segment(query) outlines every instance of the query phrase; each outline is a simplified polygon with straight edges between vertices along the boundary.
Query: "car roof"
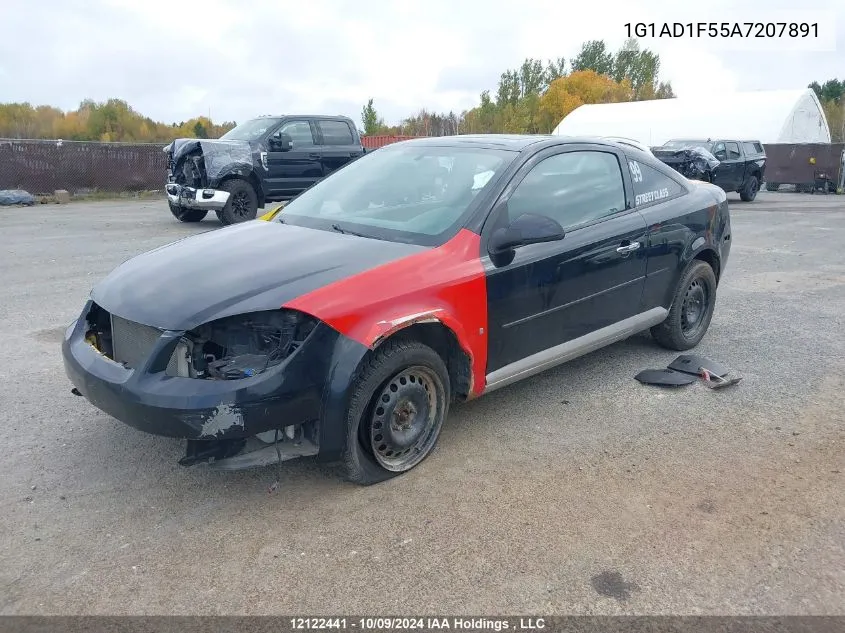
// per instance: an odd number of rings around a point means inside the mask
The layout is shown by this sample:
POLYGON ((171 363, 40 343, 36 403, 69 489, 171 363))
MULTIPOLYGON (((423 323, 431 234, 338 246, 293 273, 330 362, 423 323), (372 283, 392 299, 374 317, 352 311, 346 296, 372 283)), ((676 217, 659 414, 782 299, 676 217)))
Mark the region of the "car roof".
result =
POLYGON ((476 135, 459 135, 432 137, 423 137, 405 140, 395 144, 406 144, 440 146, 471 146, 486 149, 501 149, 519 152, 531 146, 537 145, 541 148, 571 144, 597 144, 606 145, 622 149, 629 149, 635 146, 628 143, 621 143, 605 137, 593 136, 534 135, 506 134, 478 134, 476 135))
POLYGON ((266 118, 304 118, 328 120, 338 120, 353 121, 350 117, 343 115, 324 115, 301 113, 290 113, 286 114, 269 114, 252 117, 248 120, 254 120, 266 118))

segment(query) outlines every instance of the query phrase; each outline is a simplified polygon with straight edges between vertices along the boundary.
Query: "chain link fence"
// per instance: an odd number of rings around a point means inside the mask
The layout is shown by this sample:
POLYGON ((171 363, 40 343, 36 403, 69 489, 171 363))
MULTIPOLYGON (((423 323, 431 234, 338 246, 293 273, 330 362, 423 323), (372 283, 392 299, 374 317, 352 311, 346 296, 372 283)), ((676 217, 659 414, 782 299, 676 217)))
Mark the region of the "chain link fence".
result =
MULTIPOLYGON (((56 190, 67 190, 71 196, 82 196, 100 192, 117 194, 145 192, 158 192, 162 194, 167 175, 166 155, 163 150, 166 143, 134 143, 17 139, 0 139, 0 190, 23 190, 35 196, 52 196, 56 190)), ((362 144, 370 150, 399 141, 414 138, 409 136, 375 135, 362 138, 362 144)))
POLYGON ((167 167, 163 148, 166 143, 128 143, 46 140, 0 139, 0 189, 22 189, 34 195, 51 195, 56 190, 66 190, 72 195, 83 195, 94 192, 124 193, 162 190, 167 178, 167 167))

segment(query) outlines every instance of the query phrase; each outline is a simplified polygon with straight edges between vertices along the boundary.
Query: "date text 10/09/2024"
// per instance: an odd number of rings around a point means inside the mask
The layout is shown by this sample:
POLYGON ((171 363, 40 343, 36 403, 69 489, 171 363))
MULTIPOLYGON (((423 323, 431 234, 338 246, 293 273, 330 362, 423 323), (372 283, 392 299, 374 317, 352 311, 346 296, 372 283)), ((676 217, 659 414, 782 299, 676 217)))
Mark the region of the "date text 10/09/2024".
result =
POLYGON ((356 618, 336 617, 295 617, 290 619, 291 630, 339 630, 337 629, 366 631, 433 630, 455 630, 467 633, 475 631, 490 631, 497 632, 513 630, 520 631, 541 630, 546 627, 546 619, 531 617, 487 619, 489 618, 449 617, 369 617, 356 618))
POLYGON ((785 37, 796 38, 818 37, 818 23, 798 22, 691 22, 687 23, 675 22, 667 23, 628 23, 624 24, 628 37, 709 38, 781 38, 785 37))

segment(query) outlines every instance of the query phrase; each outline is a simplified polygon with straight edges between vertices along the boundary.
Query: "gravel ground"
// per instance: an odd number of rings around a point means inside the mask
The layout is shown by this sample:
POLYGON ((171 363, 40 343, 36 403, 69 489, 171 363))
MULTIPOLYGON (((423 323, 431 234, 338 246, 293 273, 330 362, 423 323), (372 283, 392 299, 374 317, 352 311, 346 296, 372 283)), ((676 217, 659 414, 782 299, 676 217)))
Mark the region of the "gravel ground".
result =
POLYGON ((762 192, 753 204, 732 201, 734 245, 712 326, 699 351, 731 365, 745 376, 739 386, 716 392, 697 384, 674 392, 642 386, 632 378, 639 369, 665 366, 676 354, 659 348, 643 334, 454 409, 435 454, 410 474, 367 489, 333 479, 308 460, 286 463, 281 488, 268 495, 275 469, 223 474, 177 466, 181 443, 136 432, 73 396, 61 365, 59 344, 64 326, 76 317, 92 284, 130 256, 179 238, 219 227, 215 219, 191 226, 175 222, 162 201, 81 204, 0 210, 0 263, 5 293, 0 305, 3 473, 0 489, 0 614, 310 614, 345 613, 804 614, 845 614, 845 433, 843 429, 845 276, 845 197, 762 192))

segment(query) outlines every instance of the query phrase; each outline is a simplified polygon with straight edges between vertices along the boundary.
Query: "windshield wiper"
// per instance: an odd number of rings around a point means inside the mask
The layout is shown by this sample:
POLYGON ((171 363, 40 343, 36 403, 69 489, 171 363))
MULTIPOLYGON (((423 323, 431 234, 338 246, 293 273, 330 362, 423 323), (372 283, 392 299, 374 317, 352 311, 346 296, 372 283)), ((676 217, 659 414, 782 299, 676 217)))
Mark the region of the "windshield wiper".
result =
POLYGON ((342 234, 347 234, 365 238, 369 237, 369 236, 349 230, 341 227, 336 223, 331 225, 332 229, 342 234))

